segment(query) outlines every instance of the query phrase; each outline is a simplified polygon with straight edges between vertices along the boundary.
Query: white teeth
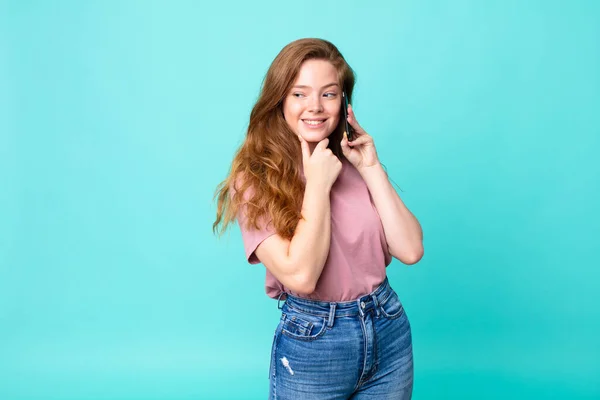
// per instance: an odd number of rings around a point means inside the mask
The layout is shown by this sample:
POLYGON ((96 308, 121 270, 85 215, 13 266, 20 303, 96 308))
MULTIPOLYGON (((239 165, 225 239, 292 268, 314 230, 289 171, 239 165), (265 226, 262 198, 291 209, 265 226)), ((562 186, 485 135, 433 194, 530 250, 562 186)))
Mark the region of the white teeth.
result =
POLYGON ((324 122, 324 120, 314 121, 304 120, 304 122, 310 125, 318 125, 324 122))

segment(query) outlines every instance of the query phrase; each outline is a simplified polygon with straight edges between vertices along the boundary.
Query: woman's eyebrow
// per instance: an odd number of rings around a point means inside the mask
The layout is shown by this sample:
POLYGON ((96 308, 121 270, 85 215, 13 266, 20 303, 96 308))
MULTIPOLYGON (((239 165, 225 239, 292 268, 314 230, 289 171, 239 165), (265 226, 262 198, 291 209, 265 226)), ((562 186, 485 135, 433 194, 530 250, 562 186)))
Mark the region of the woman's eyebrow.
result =
MULTIPOLYGON (((338 83, 333 82, 335 83, 330 83, 322 87, 321 89, 327 88, 333 86, 339 86, 338 83)), ((292 88, 311 88, 310 86, 304 85, 296 85, 292 88)))

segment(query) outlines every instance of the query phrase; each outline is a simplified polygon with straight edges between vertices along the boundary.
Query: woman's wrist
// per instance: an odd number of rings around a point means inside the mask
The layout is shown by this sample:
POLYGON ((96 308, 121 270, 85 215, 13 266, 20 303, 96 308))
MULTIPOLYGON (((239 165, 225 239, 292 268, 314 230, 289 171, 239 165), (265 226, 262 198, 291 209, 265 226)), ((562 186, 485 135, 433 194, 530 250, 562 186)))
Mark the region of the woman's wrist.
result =
POLYGON ((387 175, 387 174, 383 168, 382 164, 381 164, 378 159, 377 162, 370 166, 361 166, 358 170, 362 177, 366 180, 371 175, 375 174, 379 174, 382 172, 387 175))

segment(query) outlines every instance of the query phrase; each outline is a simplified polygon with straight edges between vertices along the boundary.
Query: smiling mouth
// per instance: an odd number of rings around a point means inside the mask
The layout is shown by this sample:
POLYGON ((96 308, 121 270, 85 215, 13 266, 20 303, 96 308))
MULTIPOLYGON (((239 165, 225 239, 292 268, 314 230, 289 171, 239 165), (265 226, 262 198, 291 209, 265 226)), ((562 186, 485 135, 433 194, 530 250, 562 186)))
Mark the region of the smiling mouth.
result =
POLYGON ((323 125, 326 120, 326 119, 313 120, 303 119, 302 120, 303 122, 308 125, 312 127, 317 127, 323 125))

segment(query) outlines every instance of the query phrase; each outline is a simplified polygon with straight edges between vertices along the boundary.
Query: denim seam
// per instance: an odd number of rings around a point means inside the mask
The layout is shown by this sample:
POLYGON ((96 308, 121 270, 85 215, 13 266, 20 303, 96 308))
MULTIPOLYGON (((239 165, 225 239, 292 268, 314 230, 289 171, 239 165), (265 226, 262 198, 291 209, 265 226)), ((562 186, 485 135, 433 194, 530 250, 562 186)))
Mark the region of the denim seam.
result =
MULTIPOLYGON (((307 310, 290 304, 286 305, 291 309, 297 312, 304 313, 316 317, 324 318, 328 318, 330 314, 330 311, 325 311, 316 313, 310 310, 307 310)), ((360 312, 356 311, 347 312, 336 307, 335 318, 344 317, 351 317, 358 316, 360 312)))
MULTIPOLYGON (((272 374, 272 381, 273 399, 275 400, 277 399, 276 386, 276 379, 277 373, 276 375, 277 365, 277 350, 282 330, 279 330, 279 325, 276 332, 276 336, 272 353, 272 362, 273 364, 272 369, 273 367, 272 374)), ((279 323, 283 324, 283 320, 279 323)))
POLYGON ((384 299, 379 302, 380 305, 384 305, 388 301, 388 299, 389 301, 392 296, 392 292, 390 290, 387 294, 387 295, 384 299))
POLYGON ((404 310, 404 308, 402 304, 400 305, 400 309, 397 313, 393 314, 388 314, 382 306, 381 308, 381 312, 382 310, 383 315, 389 319, 395 319, 401 316, 404 310))
POLYGON ((287 336, 293 339, 303 341, 312 341, 317 339, 324 335, 325 333, 328 329, 325 318, 324 320, 323 318, 323 325, 320 331, 316 334, 312 336, 305 336, 297 335, 286 330, 284 325, 282 328, 282 333, 287 336))
MULTIPOLYGON (((306 335, 309 336, 312 331, 313 326, 315 325, 310 321, 306 321, 301 318, 295 317, 293 316, 292 318, 287 320, 288 327, 289 325, 293 325, 296 329, 300 331, 302 335, 306 335), (306 323, 307 326, 304 326, 299 323, 300 322, 306 323)), ((284 323, 284 327, 286 326, 284 323)))
MULTIPOLYGON (((316 313, 310 310, 303 309, 293 305, 289 303, 286 303, 288 308, 300 313, 304 313, 316 317, 325 318, 329 318, 330 311, 325 311, 316 313)), ((336 307, 335 318, 344 317, 354 317, 360 315, 358 311, 347 311, 341 310, 336 307)))
POLYGON ((362 379, 364 375, 367 361, 367 338, 366 327, 364 323, 364 319, 361 317, 359 317, 359 320, 361 328, 363 335, 363 364, 360 375, 354 389, 354 391, 358 390, 362 385, 363 384, 362 379))
POLYGON ((321 313, 317 314, 308 310, 305 310, 294 306, 290 304, 288 304, 288 308, 289 308, 297 312, 303 313, 316 317, 325 317, 329 314, 327 313, 324 312, 322 315, 321 313))

